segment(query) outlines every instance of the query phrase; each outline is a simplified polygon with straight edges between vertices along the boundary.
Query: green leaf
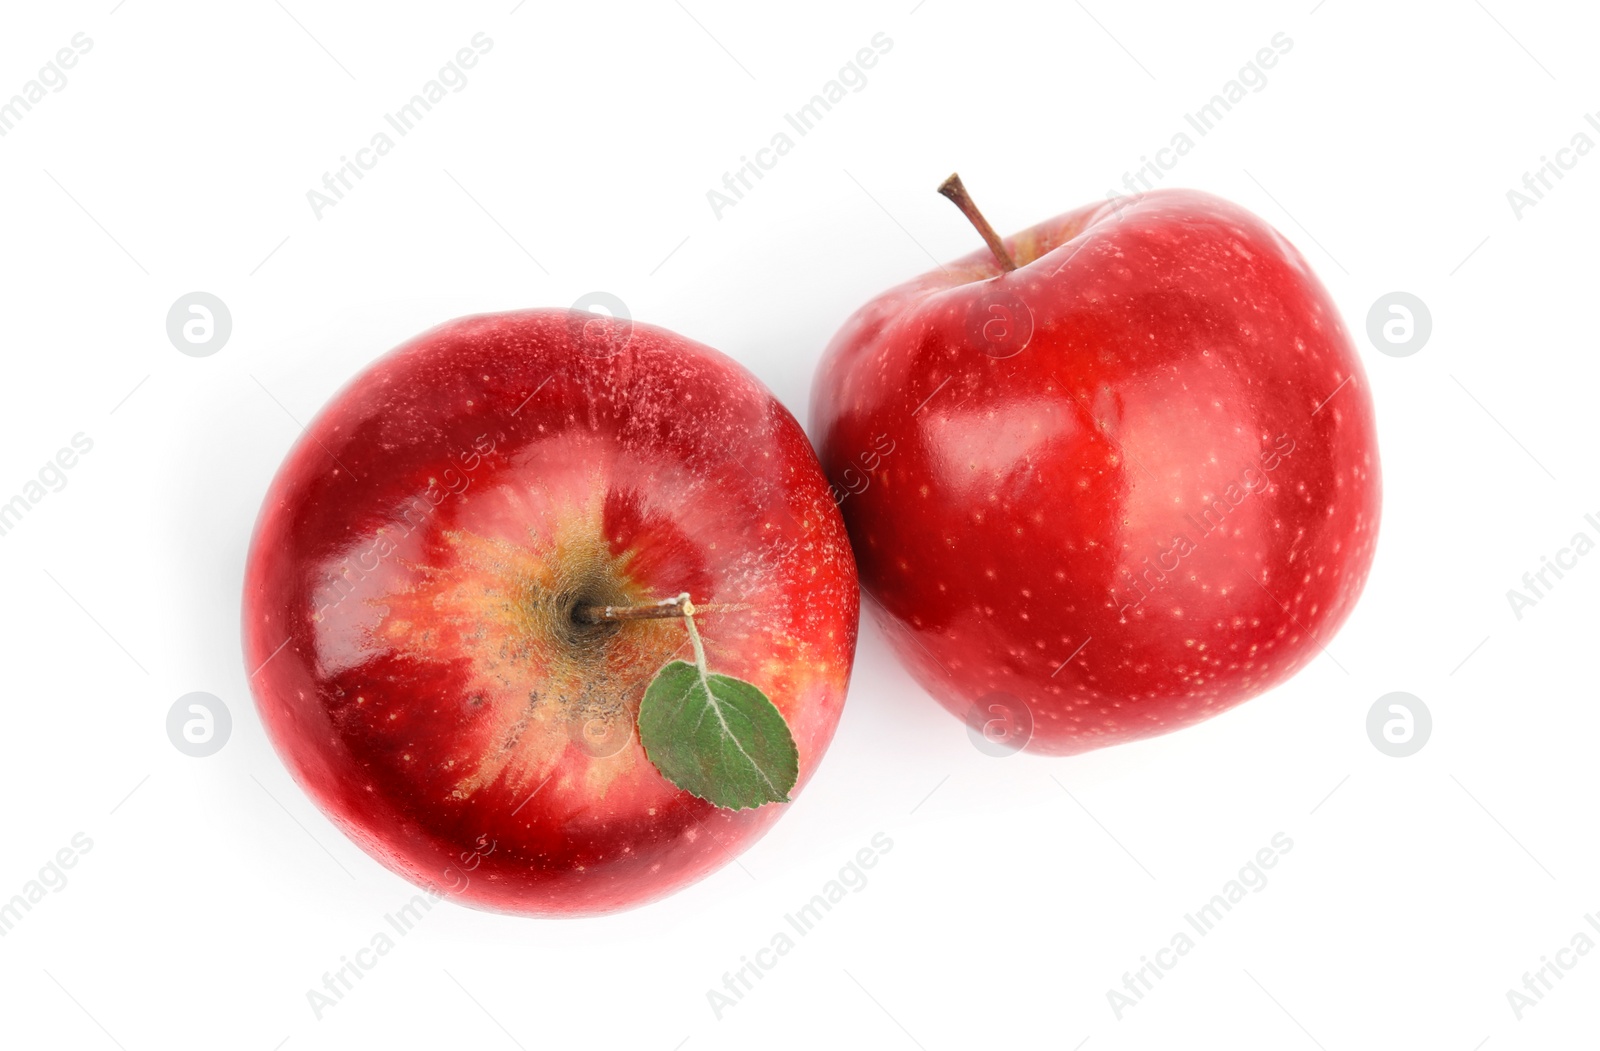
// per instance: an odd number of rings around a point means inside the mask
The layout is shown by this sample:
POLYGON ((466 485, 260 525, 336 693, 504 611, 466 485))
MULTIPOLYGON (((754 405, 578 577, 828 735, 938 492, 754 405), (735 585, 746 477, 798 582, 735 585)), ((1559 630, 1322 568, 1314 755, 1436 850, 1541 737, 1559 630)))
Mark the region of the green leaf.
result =
POLYGON ((648 688, 640 706, 638 722, 640 739, 652 764, 673 784, 718 806, 731 809, 753 808, 768 802, 787 802, 798 777, 798 748, 782 715, 756 685, 729 676, 703 673, 693 664, 674 660, 663 667, 648 688))

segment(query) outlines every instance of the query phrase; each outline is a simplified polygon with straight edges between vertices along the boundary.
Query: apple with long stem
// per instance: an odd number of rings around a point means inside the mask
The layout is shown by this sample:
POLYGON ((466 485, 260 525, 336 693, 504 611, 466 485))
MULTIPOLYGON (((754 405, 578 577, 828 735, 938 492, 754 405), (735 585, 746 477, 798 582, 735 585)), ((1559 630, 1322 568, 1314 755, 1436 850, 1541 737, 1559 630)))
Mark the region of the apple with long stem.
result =
POLYGON ((862 579, 901 660, 940 702, 967 721, 980 745, 1064 755, 1157 734, 1210 717, 1289 678, 1322 651, 1355 604, 1373 560, 1380 513, 1380 476, 1372 400, 1360 362, 1330 297, 1301 256, 1277 231, 1240 207, 1201 192, 1167 189, 1078 209, 1007 238, 998 237, 955 175, 940 188, 972 220, 988 247, 884 293, 856 312, 833 339, 815 375, 811 429, 852 538, 862 579))
POLYGON ((267 494, 251 545, 244 597, 245 653, 258 706, 272 741, 303 788, 361 847, 404 877, 468 905, 538 915, 596 914, 656 899, 726 864, 768 828, 816 768, 840 715, 854 652, 859 594, 848 539, 810 446, 795 420, 751 374, 715 351, 660 329, 571 311, 539 310, 460 319, 421 336, 376 362, 332 400, 289 454, 267 494))

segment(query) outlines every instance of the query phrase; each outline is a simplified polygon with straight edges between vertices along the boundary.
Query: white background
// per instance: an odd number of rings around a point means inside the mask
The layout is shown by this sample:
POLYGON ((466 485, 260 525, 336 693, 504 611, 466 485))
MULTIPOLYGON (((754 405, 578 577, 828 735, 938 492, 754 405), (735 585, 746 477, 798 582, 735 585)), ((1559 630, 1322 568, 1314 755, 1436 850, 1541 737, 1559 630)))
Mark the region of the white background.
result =
POLYGON ((1586 957, 1519 1022, 1505 996, 1600 911, 1593 641, 1600 555, 1585 559, 1519 621, 1505 596, 1596 514, 1594 253, 1600 157, 1587 156, 1520 219, 1505 196, 1600 110, 1595 13, 1585 5, 1489 1, 1190 4, 880 2, 770 5, 664 0, 612 7, 510 0, 445 4, 103 1, 7 7, 0 30, 0 97, 10 96, 80 30, 94 48, 0 143, 4 392, 0 501, 11 498, 79 431, 95 446, 0 544, 6 695, 0 741, 0 900, 11 896, 80 831, 94 847, 0 942, 0 1042, 13 1047, 152 1048, 543 1047, 714 1048, 1555 1048, 1594 1042, 1600 953, 1586 957), (803 421, 819 352, 850 311, 877 292, 979 244, 934 186, 957 167, 1002 232, 1103 197, 1281 31, 1294 48, 1166 179, 1240 201, 1294 240, 1331 289, 1357 339, 1377 402, 1385 479, 1384 531, 1367 593, 1341 635, 1295 680, 1199 728, 1073 759, 990 758, 902 672, 868 622, 839 735, 805 796, 741 862, 661 904, 602 919, 551 923, 438 906, 339 1004, 316 1019, 305 994, 370 939, 413 891, 346 841, 299 792, 266 741, 246 689, 237 612, 247 537, 266 484, 304 422, 350 376, 389 347, 448 317, 616 293, 642 318, 721 348, 753 369, 803 421), (340 204, 315 218, 305 195, 480 31, 494 49, 340 204), (1119 1021, 1106 996, 1280 831, 1295 844, 1270 877, 1119 1021), (878 832, 895 845, 854 892, 719 1021, 706 996, 878 832), (705 196, 880 31, 894 48, 743 201, 717 218, 705 196), (1413 758, 1385 757, 1366 737, 1368 708, 1396 689, 1417 694, 1434 713, 1432 740, 1413 758), (1414 357, 1380 355, 1365 335, 1368 307, 1395 289, 1421 296, 1433 313, 1432 338, 1414 357), (169 306, 199 288, 232 308, 232 339, 211 358, 180 355, 164 331, 169 306), (175 698, 202 689, 225 699, 233 737, 209 759, 179 754, 163 725, 175 698))

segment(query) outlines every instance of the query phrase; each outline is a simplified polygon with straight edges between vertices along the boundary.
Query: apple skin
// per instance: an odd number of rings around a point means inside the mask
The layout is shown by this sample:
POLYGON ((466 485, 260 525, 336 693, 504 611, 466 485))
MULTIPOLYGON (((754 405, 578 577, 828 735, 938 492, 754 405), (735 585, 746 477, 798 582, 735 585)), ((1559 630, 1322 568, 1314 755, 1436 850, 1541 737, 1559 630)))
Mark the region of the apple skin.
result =
POLYGON ((831 342, 814 380, 811 429, 853 542, 864 587, 899 657, 926 690, 980 733, 1042 754, 1065 755, 1159 734, 1206 719, 1289 678, 1321 651, 1355 605, 1375 554, 1381 487, 1373 408, 1363 369, 1331 299, 1299 253, 1269 225, 1236 205, 1196 191, 1165 190, 1078 209, 1005 240, 1019 268, 1007 274, 986 248, 891 290, 855 312, 831 342))
POLYGON ((799 789, 813 773, 837 725, 853 659, 860 596, 847 537, 809 443, 793 417, 743 368, 717 352, 666 331, 557 309, 456 319, 382 357, 330 401, 286 459, 265 498, 250 549, 244 594, 243 645, 257 706, 273 743, 304 790, 359 846, 398 874, 447 898, 486 909, 546 916, 602 913, 652 901, 728 863, 780 817, 784 803, 737 811, 720 809, 668 783, 648 760, 634 730, 640 698, 655 673, 672 657, 691 658, 681 619, 580 626, 569 615, 576 603, 641 604, 689 592, 697 605, 728 603, 738 608, 697 615, 712 670, 754 682, 784 714, 799 749, 799 789))

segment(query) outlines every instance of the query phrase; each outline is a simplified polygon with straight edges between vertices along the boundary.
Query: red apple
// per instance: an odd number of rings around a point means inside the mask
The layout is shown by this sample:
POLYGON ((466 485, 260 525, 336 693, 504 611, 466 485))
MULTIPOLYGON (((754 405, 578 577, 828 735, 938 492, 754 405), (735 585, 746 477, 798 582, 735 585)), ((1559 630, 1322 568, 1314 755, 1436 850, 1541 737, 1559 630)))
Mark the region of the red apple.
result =
POLYGON ((244 598, 244 646, 258 708, 274 744, 303 788, 359 846, 405 878, 469 905, 539 915, 597 913, 640 904, 687 885, 730 861, 774 823, 784 803, 726 809, 670 783, 642 748, 636 726, 645 689, 668 662, 702 649, 713 670, 762 690, 790 728, 800 784, 815 770, 839 719, 855 647, 859 595, 847 537, 809 443, 793 418, 750 373, 715 351, 661 329, 553 309, 458 319, 421 336, 376 362, 332 400, 290 453, 269 490, 251 543, 244 598), (674 597, 687 593, 698 610, 687 624, 674 597))
POLYGON ((1357 601, 1373 558, 1380 511, 1380 476, 1372 404, 1362 368, 1332 300, 1300 254, 1269 224, 1229 202, 1195 191, 1165 190, 1078 209, 1004 240, 996 238, 953 178, 940 190, 958 201, 993 246, 892 289, 854 313, 830 344, 813 384, 812 429, 854 545, 862 580, 903 663, 938 700, 982 733, 1046 754, 1068 754, 1158 734, 1208 718, 1289 678, 1322 650, 1357 601))

